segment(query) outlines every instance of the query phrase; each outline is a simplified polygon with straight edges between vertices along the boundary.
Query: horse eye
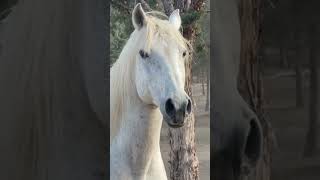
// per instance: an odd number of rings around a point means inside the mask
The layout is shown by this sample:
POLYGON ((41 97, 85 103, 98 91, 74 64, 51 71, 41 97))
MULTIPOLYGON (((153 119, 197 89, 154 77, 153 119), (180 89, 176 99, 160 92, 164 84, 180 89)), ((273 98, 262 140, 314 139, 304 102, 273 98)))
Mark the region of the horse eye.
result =
POLYGON ((140 50, 139 53, 142 58, 148 58, 149 56, 150 55, 142 50, 140 50))
POLYGON ((183 55, 184 58, 186 55, 186 51, 184 51, 182 55, 183 55))

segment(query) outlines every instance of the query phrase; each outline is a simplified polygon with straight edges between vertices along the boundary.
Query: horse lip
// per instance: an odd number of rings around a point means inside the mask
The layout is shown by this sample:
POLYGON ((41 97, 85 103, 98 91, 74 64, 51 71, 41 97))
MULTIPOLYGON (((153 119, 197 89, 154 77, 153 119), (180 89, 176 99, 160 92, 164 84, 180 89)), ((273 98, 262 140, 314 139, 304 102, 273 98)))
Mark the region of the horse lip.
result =
MULTIPOLYGON (((174 128, 179 128, 183 126, 184 126, 185 122, 184 120, 179 123, 180 122, 176 122, 175 124, 174 120, 176 120, 173 118, 176 118, 176 114, 174 117, 171 117, 165 113, 162 113, 163 117, 164 121, 165 120, 169 127, 174 128)), ((184 119, 189 115, 181 115, 184 117, 179 117, 184 119)), ((162 110, 161 112, 163 112, 162 110)))
POLYGON ((167 123, 169 127, 174 128, 179 128, 185 125, 184 124, 184 123, 179 124, 175 124, 167 123))
POLYGON ((171 122, 174 120, 171 118, 165 118, 165 120, 169 127, 174 128, 179 128, 183 126, 184 126, 185 122, 184 121, 181 123, 175 123, 171 122))

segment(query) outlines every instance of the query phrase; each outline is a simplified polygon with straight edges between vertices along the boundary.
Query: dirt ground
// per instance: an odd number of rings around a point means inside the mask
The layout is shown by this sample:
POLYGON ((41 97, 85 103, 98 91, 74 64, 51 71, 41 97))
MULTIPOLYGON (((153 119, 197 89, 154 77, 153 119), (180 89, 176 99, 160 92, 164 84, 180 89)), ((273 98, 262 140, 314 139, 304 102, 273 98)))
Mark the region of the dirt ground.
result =
MULTIPOLYGON (((320 156, 311 158, 303 158, 303 148, 304 148, 306 132, 308 124, 308 88, 306 87, 304 95, 305 95, 305 104, 304 108, 295 108, 295 76, 283 76, 282 77, 272 78, 264 78, 265 95, 267 111, 277 139, 277 148, 274 150, 272 168, 272 173, 271 180, 320 180, 320 156)), ((283 72, 283 70, 273 70, 272 74, 283 72)))
MULTIPOLYGON (((202 88, 201 84, 193 84, 193 98, 196 104, 195 110, 196 128, 196 146, 197 154, 199 161, 200 180, 210 180, 210 138, 209 111, 205 112, 206 95, 202 95, 202 88)), ((164 122, 161 134, 161 149, 163 158, 166 168, 168 168, 168 159, 169 147, 167 135, 168 133, 167 125, 164 122)), ((169 172, 167 169, 167 174, 169 177, 169 172)))

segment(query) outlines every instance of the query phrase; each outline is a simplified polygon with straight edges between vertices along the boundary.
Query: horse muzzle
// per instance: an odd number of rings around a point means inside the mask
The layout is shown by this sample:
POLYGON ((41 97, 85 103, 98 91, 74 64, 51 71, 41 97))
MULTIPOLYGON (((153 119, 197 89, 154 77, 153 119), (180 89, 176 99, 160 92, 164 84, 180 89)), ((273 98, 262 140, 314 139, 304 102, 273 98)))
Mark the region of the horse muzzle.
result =
POLYGON ((164 118, 168 125, 173 128, 178 128, 183 126, 185 122, 185 118, 191 113, 192 107, 192 103, 189 97, 186 97, 183 101, 179 103, 180 102, 174 101, 174 100, 170 98, 166 100, 165 104, 164 113, 163 111, 164 118))

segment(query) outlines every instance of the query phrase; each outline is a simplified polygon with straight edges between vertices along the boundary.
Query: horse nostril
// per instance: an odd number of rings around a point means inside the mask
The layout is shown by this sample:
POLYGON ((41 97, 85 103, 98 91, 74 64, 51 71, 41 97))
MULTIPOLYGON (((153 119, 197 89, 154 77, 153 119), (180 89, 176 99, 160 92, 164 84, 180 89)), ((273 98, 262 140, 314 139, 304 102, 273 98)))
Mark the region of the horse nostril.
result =
POLYGON ((188 99, 188 104, 187 102, 186 110, 187 114, 190 114, 191 112, 192 107, 192 103, 190 99, 188 99))
POLYGON ((165 109, 168 116, 173 117, 175 114, 175 110, 176 112, 175 107, 173 103, 172 99, 169 98, 166 102, 165 105, 165 109))

